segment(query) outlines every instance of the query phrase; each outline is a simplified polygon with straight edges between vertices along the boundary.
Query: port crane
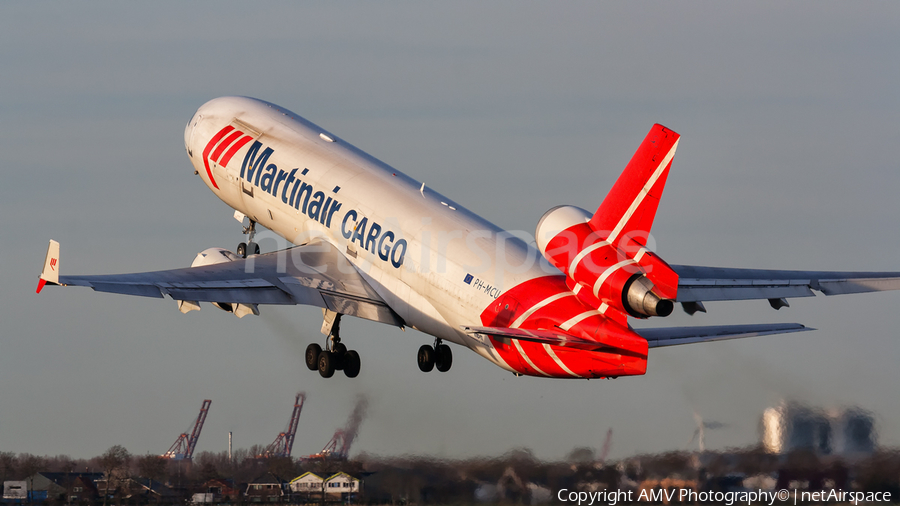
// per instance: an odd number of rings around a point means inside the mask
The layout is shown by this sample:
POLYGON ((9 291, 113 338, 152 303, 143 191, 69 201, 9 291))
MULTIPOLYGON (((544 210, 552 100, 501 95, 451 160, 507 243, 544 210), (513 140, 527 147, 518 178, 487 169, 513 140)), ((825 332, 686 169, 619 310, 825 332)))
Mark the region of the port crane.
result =
POLYGON ((201 431, 206 419, 211 400, 204 400, 199 414, 193 426, 193 429, 190 434, 186 433, 182 433, 169 449, 166 453, 162 454, 161 457, 176 460, 191 460, 201 431))
POLYGON ((262 457, 266 458, 275 457, 283 457, 290 458, 300 416, 306 396, 305 392, 300 392, 296 394, 295 401, 291 417, 287 429, 279 434, 273 443, 267 447, 262 457))

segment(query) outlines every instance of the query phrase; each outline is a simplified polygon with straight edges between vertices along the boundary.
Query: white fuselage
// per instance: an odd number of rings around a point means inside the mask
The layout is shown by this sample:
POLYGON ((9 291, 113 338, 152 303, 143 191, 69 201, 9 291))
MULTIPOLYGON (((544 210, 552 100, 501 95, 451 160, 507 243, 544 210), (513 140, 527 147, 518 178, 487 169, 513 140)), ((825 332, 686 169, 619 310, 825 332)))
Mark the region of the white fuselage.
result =
POLYGON ((488 343, 461 332, 460 325, 481 325, 481 315, 506 289, 536 277, 562 273, 547 264, 537 250, 442 195, 291 112, 266 102, 244 97, 222 97, 203 104, 185 130, 185 144, 195 170, 220 200, 294 244, 302 244, 320 236, 344 252, 375 290, 409 326, 433 336, 471 348, 498 365, 513 371, 488 343), (210 153, 216 134, 239 136, 238 131, 250 139, 226 159, 227 153, 210 153), (219 134, 230 125, 235 129, 219 134))

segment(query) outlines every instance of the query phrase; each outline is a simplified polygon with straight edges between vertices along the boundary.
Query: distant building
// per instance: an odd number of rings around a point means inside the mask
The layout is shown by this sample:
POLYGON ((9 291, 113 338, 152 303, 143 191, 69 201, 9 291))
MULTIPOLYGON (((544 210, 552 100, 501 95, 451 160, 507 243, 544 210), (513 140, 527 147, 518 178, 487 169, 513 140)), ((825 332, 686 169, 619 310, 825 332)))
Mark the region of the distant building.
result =
POLYGON ((324 480, 324 492, 326 495, 325 499, 328 501, 339 501, 343 502, 355 500, 361 489, 361 481, 343 472, 339 472, 324 480))
POLYGON ((239 499, 240 493, 239 488, 235 486, 232 480, 226 479, 212 479, 203 484, 203 489, 205 490, 204 494, 212 494, 212 502, 221 502, 226 500, 229 502, 235 502, 239 499))
POLYGON ((247 489, 245 494, 249 502, 280 502, 284 494, 284 490, 285 482, 271 473, 267 473, 248 484, 247 489))
POLYGON ((211 504, 215 502, 215 498, 213 493, 207 493, 196 493, 192 494, 190 504, 211 504))
POLYGON ((799 403, 789 402, 765 409, 761 422, 761 437, 763 446, 768 453, 783 454, 800 449, 810 450, 820 455, 840 455, 845 456, 871 454, 876 448, 876 436, 874 416, 869 412, 857 407, 829 410, 810 407, 799 403))
POLYGON ((324 492, 324 485, 325 479, 311 472, 307 472, 291 480, 288 486, 292 494, 292 498, 298 501, 308 502, 312 500, 321 499, 324 492))
MULTIPOLYGON (((26 485, 29 497, 32 502, 39 502, 48 500, 55 501, 66 501, 75 496, 80 500, 84 499, 88 500, 97 497, 96 481, 103 478, 103 473, 77 473, 55 472, 39 472, 23 480, 26 485)), ((7 489, 4 485, 4 497, 7 489)))
POLYGON ((86 502, 92 502, 97 500, 100 496, 97 488, 93 480, 84 476, 78 476, 72 483, 72 485, 68 492, 67 502, 71 503, 86 502))
POLYGON ((18 502, 27 500, 28 496, 28 486, 27 481, 5 481, 3 484, 3 500, 10 502, 18 502))
POLYGON ((166 485, 156 481, 144 478, 131 478, 119 479, 113 480, 108 486, 105 477, 95 481, 96 488, 100 496, 107 493, 110 497, 117 496, 123 499, 141 499, 145 501, 151 500, 155 502, 172 502, 178 499, 180 495, 166 485))

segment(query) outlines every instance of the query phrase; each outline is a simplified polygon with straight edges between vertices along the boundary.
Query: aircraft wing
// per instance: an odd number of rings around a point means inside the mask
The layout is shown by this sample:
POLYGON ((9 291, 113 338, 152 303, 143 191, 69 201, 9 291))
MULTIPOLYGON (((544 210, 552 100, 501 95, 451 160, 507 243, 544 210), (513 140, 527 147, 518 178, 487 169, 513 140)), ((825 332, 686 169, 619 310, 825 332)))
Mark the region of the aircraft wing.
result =
POLYGON ((76 276, 59 275, 59 243, 51 242, 38 290, 46 284, 91 287, 94 291, 149 297, 162 298, 166 295, 179 301, 249 304, 313 305, 340 313, 399 326, 406 325, 401 317, 394 312, 336 247, 322 240, 274 252, 216 264, 161 271, 125 274, 76 276))
POLYGON ((676 301, 683 303, 698 303, 704 301, 767 299, 777 308, 787 304, 772 302, 789 297, 807 297, 815 295, 812 290, 819 291, 827 295, 849 294, 900 289, 900 272, 848 272, 741 269, 677 265, 670 265, 679 277, 676 301))
MULTIPOLYGON (((648 347, 652 348, 760 336, 765 335, 816 330, 796 323, 764 324, 686 327, 633 329, 635 332, 648 341, 648 347)), ((595 351, 610 347, 598 342, 569 335, 562 331, 546 330, 531 330, 514 328, 463 326, 462 330, 471 335, 485 335, 498 339, 516 339, 569 348, 595 351)))

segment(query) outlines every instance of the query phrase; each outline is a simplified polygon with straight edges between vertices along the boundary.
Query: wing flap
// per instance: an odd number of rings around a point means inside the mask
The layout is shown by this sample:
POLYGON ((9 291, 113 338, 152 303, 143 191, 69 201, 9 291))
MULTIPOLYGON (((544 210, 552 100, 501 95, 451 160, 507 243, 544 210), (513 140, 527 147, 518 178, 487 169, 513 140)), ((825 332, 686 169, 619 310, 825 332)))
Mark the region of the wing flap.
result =
MULTIPOLYGON (((158 287, 151 285, 140 285, 134 284, 112 283, 96 282, 89 285, 93 290, 100 292, 121 294, 146 297, 163 298, 164 296, 158 287)), ((62 284, 70 284, 65 282, 62 284)))
POLYGON ((174 300, 188 300, 200 302, 210 302, 252 304, 291 305, 297 304, 290 295, 274 287, 261 287, 257 288, 235 288, 231 289, 221 288, 170 289, 166 290, 174 300))
POLYGON ((778 324, 729 325, 723 326, 681 327, 634 329, 637 333, 646 339, 650 348, 724 340, 744 338, 775 334, 809 331, 814 329, 795 323, 778 324))
POLYGON ((332 294, 325 293, 321 295, 325 299, 326 308, 341 314, 348 314, 369 320, 386 322, 393 321, 395 325, 400 326, 404 324, 396 314, 384 303, 379 304, 364 300, 353 299, 332 294))

